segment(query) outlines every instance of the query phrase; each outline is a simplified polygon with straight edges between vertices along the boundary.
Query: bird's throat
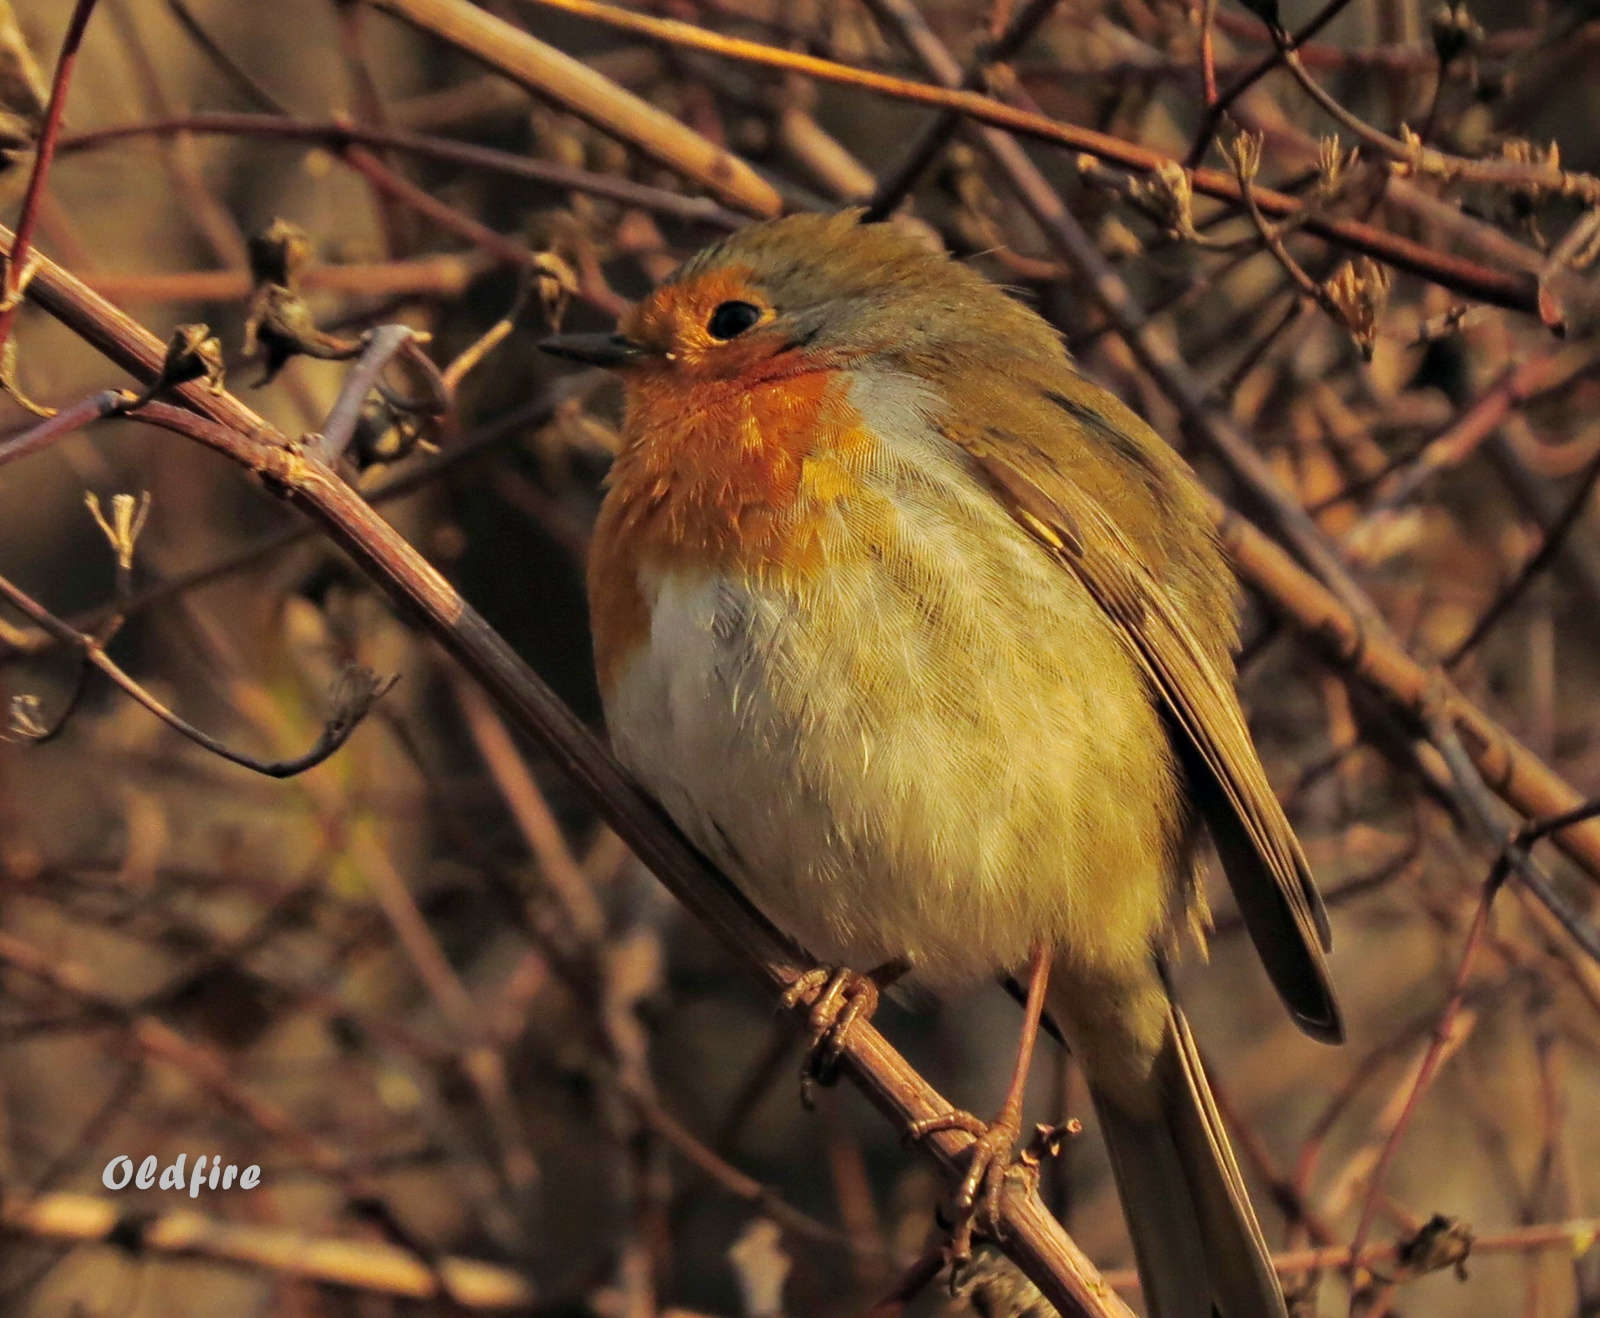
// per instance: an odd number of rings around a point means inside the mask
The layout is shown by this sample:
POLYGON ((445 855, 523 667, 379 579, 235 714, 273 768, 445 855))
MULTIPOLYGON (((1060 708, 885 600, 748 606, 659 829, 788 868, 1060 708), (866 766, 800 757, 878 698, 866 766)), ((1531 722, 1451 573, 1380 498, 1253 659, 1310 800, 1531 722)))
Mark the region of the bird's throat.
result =
POLYGON ((680 380, 665 372, 630 381, 623 449, 612 469, 591 552, 591 603, 601 677, 648 631, 648 616, 638 585, 641 572, 677 571, 754 577, 798 590, 821 567, 825 532, 835 504, 857 492, 876 441, 848 397, 849 375, 836 371, 810 371, 757 382, 707 379, 680 380))

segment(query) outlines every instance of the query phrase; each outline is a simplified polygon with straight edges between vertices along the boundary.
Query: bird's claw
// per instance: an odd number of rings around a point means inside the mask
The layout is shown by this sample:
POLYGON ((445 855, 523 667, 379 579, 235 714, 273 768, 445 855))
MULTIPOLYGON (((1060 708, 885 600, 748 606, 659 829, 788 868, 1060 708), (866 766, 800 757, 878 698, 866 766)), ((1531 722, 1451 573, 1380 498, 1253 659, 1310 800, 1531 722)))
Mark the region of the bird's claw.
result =
POLYGON ((872 978, 844 968, 829 969, 816 967, 802 973, 782 994, 782 1006, 792 1009, 813 992, 818 993, 809 1011, 809 1039, 801 1073, 801 1100, 807 1109, 814 1107, 814 1085, 832 1085, 838 1079, 838 1064, 852 1028, 860 1019, 870 1020, 879 1003, 879 987, 872 978))
POLYGON ((988 1125, 969 1112, 954 1110, 913 1123, 906 1131, 908 1140, 920 1140, 940 1131, 959 1130, 974 1136, 966 1173, 952 1201, 955 1216, 945 1256, 954 1277, 972 1259, 972 1237, 977 1228, 994 1237, 1001 1235, 1001 1206, 1007 1175, 1018 1163, 1016 1146, 1021 1133, 1020 1119, 1005 1113, 988 1125))

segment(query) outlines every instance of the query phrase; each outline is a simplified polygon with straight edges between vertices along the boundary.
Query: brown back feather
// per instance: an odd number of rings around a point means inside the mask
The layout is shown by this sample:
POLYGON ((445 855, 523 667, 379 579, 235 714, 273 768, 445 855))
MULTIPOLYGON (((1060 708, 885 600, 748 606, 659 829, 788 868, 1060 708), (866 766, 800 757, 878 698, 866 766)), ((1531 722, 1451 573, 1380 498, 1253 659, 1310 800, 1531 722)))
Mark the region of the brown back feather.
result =
MULTIPOLYGON (((1038 362, 1024 363, 1023 380, 1013 370, 1008 391, 962 411, 982 424, 948 423, 947 435, 965 449, 1019 525, 1081 581, 1125 639, 1164 709, 1198 809, 1210 829, 1247 928, 1279 993, 1298 1025, 1313 1037, 1337 1043, 1344 1032, 1323 953, 1330 941, 1327 919, 1307 861, 1257 756, 1232 681, 1232 588, 1192 473, 1133 413, 1073 372, 1063 359, 1053 370, 1038 362)), ((993 368, 974 363, 973 377, 990 376, 993 368)), ((973 401, 958 382, 951 394, 973 401)))

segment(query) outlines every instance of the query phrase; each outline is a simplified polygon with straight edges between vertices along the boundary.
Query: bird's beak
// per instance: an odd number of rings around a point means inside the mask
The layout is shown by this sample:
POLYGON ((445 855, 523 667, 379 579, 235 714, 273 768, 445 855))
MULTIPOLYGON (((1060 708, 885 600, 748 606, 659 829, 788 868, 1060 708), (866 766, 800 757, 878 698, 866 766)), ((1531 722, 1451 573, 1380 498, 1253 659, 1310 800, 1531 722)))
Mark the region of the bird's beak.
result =
POLYGON ((547 337, 536 345, 542 350, 556 356, 600 367, 615 368, 637 363, 650 353, 645 346, 616 333, 569 333, 547 337))

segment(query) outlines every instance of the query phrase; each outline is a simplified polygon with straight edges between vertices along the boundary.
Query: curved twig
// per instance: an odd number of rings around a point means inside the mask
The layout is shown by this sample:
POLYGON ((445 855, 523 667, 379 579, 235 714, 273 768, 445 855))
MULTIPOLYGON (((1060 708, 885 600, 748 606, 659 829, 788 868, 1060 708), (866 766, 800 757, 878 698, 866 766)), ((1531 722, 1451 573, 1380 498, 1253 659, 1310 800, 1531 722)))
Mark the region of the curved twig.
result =
MULTIPOLYGON (((398 677, 380 678, 365 668, 349 668, 337 678, 329 697, 333 709, 315 744, 300 756, 278 761, 265 761, 233 749, 182 719, 106 654, 100 641, 69 626, 1 575, 0 598, 63 644, 77 650, 85 661, 175 731, 221 758, 272 778, 290 778, 322 763, 342 747, 375 701, 391 690, 398 677)), ((37 743, 57 734, 82 694, 82 677, 65 713, 49 729, 27 738, 37 743)))

